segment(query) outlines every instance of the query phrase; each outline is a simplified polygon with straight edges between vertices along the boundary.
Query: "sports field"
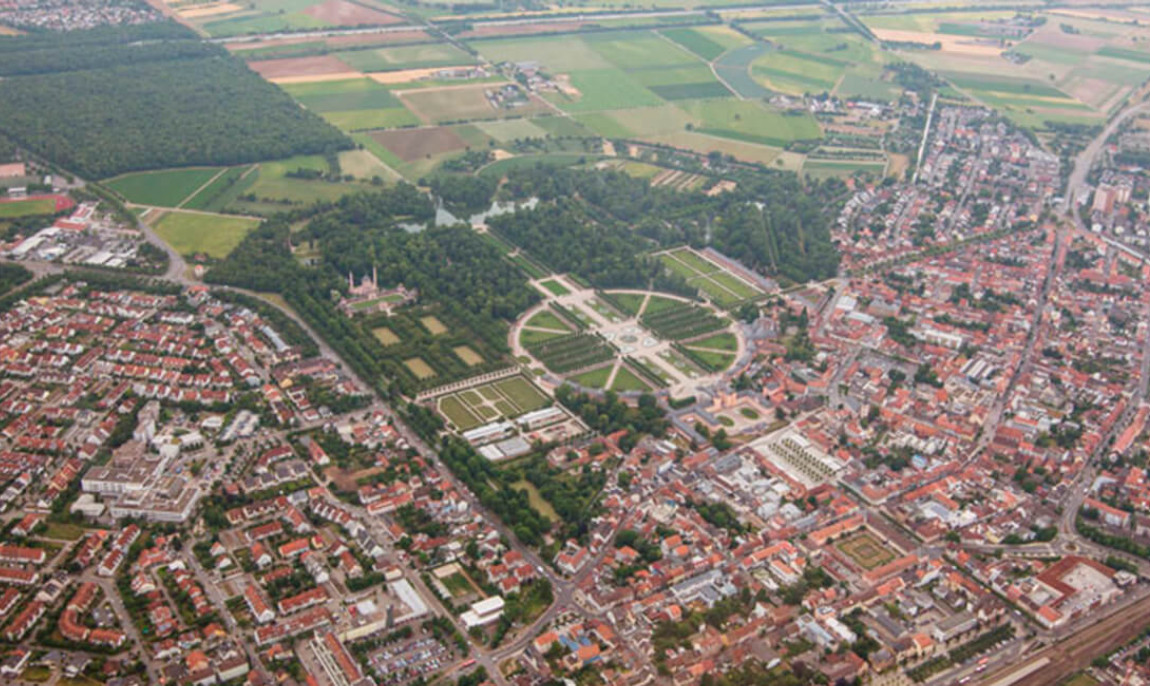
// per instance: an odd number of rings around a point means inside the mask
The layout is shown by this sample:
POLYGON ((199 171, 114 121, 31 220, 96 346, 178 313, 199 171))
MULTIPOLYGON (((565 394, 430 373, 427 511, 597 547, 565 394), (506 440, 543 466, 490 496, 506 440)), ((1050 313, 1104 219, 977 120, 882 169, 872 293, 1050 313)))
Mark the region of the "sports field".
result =
POLYGON ((443 396, 437 399, 435 408, 460 432, 504 418, 509 419, 544 407, 548 402, 547 397, 524 376, 515 376, 443 396))
POLYGON ((863 569, 871 570, 893 561, 896 556, 895 552, 884 545, 872 534, 868 532, 863 532, 834 543, 836 548, 842 552, 863 569))
POLYGON ((38 215, 53 214, 56 210, 56 202, 52 199, 30 199, 11 202, 4 202, 0 203, 0 218, 15 218, 27 216, 38 215))
POLYGON ((259 222, 255 219, 218 215, 168 212, 152 227, 160 237, 182 255, 187 256, 201 254, 217 259, 225 258, 259 222))

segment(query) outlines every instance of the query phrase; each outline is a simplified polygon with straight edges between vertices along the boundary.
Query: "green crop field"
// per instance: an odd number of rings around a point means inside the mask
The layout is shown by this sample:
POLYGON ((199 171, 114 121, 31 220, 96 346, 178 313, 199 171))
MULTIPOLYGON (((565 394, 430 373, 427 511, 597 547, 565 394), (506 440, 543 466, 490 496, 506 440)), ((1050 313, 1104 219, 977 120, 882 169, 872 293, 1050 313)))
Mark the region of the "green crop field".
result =
POLYGON ((229 191, 239 183, 241 178, 251 170, 251 166, 231 167, 218 176, 193 196, 184 201, 182 207, 189 209, 212 211, 220 211, 230 200, 231 195, 229 191))
POLYGON ((309 109, 324 116, 327 120, 346 131, 388 127, 392 128, 416 125, 420 121, 405 108, 400 100, 386 88, 368 78, 298 84, 287 84, 282 87, 300 102, 309 109))
POLYGON ((107 185, 130 202, 136 204, 175 207, 220 172, 220 168, 189 168, 128 174, 106 181, 107 185))
POLYGON ((253 219, 220 215, 193 214, 176 212, 170 212, 162 217, 154 227, 157 234, 182 255, 206 254, 210 257, 220 259, 226 257, 259 222, 253 219))
POLYGON ((714 60, 729 49, 718 41, 694 28, 677 28, 675 29, 665 29, 661 33, 668 38, 702 58, 708 61, 714 60))
POLYGON ((700 132, 765 145, 783 146, 795 140, 817 139, 822 137, 817 121, 807 112, 789 114, 755 102, 730 100, 707 100, 689 102, 682 105, 686 111, 701 120, 700 132))

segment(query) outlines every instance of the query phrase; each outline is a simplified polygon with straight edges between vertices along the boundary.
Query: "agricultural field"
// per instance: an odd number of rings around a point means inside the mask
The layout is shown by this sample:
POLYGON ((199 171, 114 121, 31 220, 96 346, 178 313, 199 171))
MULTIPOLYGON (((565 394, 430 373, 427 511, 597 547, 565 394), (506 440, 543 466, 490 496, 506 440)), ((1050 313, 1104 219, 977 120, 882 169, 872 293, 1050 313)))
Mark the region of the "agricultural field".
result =
POLYGON ((205 167, 167 170, 127 174, 108 180, 105 184, 132 204, 166 207, 178 207, 193 194, 211 181, 223 170, 219 168, 205 167))
POLYGON ((511 419, 546 406, 549 400, 533 383, 523 376, 514 376, 442 396, 435 400, 435 408, 460 432, 502 419, 511 419))
POLYGON ((252 0, 242 3, 224 1, 181 5, 174 10, 180 18, 200 28, 213 37, 225 37, 249 34, 282 32, 335 27, 380 26, 402 23, 403 19, 383 5, 375 2, 351 2, 347 0, 252 0))
POLYGON ((260 221, 254 219, 221 215, 168 212, 152 227, 160 237, 182 255, 188 256, 200 254, 216 259, 221 259, 227 256, 260 221))
POLYGON ((414 126, 419 123, 419 119, 405 108, 402 102, 386 88, 372 80, 367 77, 347 80, 292 84, 281 86, 306 107, 322 116, 334 125, 346 131, 414 126))
POLYGON ((720 307, 728 308, 750 299, 764 295, 764 291, 756 285, 741 278, 689 248, 681 248, 660 254, 659 257, 668 270, 685 278, 689 284, 698 288, 713 302, 720 307))
POLYGON ((300 156, 278 161, 260 163, 224 191, 216 204, 226 206, 228 210, 245 214, 267 216, 294 206, 302 206, 320 200, 334 201, 345 195, 371 188, 370 184, 331 181, 320 178, 299 178, 299 171, 326 174, 330 172, 326 159, 321 155, 300 156))
POLYGON ((363 72, 379 72, 397 70, 450 67, 474 64, 476 60, 470 55, 449 43, 430 43, 424 44, 342 52, 334 54, 339 60, 355 70, 363 72))

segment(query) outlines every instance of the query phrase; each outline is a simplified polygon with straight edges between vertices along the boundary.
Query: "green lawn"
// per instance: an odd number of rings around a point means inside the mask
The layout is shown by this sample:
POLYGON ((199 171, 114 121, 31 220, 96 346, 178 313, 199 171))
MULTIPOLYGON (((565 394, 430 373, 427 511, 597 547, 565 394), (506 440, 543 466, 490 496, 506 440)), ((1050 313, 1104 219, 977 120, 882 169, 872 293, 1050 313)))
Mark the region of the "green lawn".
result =
POLYGON ((563 333, 525 329, 520 331, 520 343, 524 346, 530 346, 567 335, 563 333))
POLYGON ((572 382, 588 388, 603 388, 606 384, 610 376, 613 365, 609 363, 605 366, 592 370, 567 378, 572 382))
POLYGON ((650 390, 650 386, 625 366, 620 367, 612 384, 611 390, 622 392, 627 391, 646 391, 650 390))
POLYGON ((530 318, 524 325, 528 326, 565 331, 570 331, 570 327, 555 314, 546 310, 542 310, 530 318))
POLYGON ((705 338, 690 342, 691 347, 707 348, 734 352, 738 345, 736 336, 732 333, 728 332, 724 332, 705 338))
POLYGON ((220 171, 220 168, 189 168, 128 174, 107 181, 106 185, 127 199, 130 203, 168 207, 176 207, 220 171))
POLYGON ((541 285, 556 296, 568 295, 570 292, 563 284, 555 280, 551 279, 540 282, 541 285))
POLYGON ((203 253, 213 258, 221 259, 227 256, 242 240, 246 234, 258 225, 258 220, 220 215, 209 215, 172 212, 164 216, 154 227, 158 235, 182 255, 189 255, 203 253))

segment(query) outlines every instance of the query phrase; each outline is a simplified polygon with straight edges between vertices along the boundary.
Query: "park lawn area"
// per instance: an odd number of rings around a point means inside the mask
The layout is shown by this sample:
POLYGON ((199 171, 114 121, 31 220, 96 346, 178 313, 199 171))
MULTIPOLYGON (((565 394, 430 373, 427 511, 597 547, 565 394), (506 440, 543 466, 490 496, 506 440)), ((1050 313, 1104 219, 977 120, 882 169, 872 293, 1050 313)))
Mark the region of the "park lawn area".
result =
POLYGON ((701 350, 697 349, 692 345, 686 346, 691 350, 692 354, 715 370, 722 370, 727 368, 734 362, 735 358, 734 354, 720 353, 707 350, 701 350))
POLYGON ((358 50, 335 53, 336 57, 353 69, 365 72, 391 71, 405 69, 448 67, 475 64, 475 58, 449 43, 434 43, 415 45, 390 47, 367 50, 358 50))
POLYGON ((568 377, 568 381, 575 383, 587 388, 591 388, 600 389, 604 388, 610 377, 614 364, 613 362, 604 366, 574 376, 568 377))
POLYGON ((427 315, 420 318, 421 324, 433 335, 438 335, 447 333, 448 329, 438 318, 433 315, 427 315))
POLYGON ((733 352, 737 350, 738 344, 736 336, 732 333, 728 332, 724 332, 701 339, 693 341, 689 344, 693 348, 706 348, 716 350, 721 350, 733 352))
POLYGON ((611 386, 611 390, 620 392, 631 391, 646 391, 650 390, 649 385, 633 372, 625 365, 621 365, 611 386))
POLYGON ((561 331, 569 331, 572 329, 565 322, 552 312, 547 310, 541 310, 525 322, 525 326, 556 330, 561 331))
POLYGON ((7 202, 0 203, 0 218, 14 218, 37 215, 49 215, 55 213, 56 203, 55 199, 32 199, 7 202))
POLYGON ((160 237, 182 255, 193 255, 201 253, 216 259, 224 259, 242 241, 245 236, 259 224, 259 220, 233 216, 168 212, 152 227, 160 237))
POLYGON ((626 315, 634 316, 638 315, 645 299, 645 295, 636 293, 610 293, 613 300, 619 309, 623 311, 626 315))
POLYGON ((434 369, 425 361, 421 358, 417 357, 413 357, 403 361, 408 370, 420 380, 424 380, 436 376, 434 369))
POLYGON ((711 274, 710 278, 717 282, 740 298, 745 299, 753 298, 762 293, 758 288, 753 287, 746 282, 725 271, 721 271, 716 273, 711 274))
POLYGON ((440 580, 453 597, 462 597, 477 590, 463 572, 457 572, 440 580))
POLYGON ((760 419, 760 414, 756 411, 750 408, 744 407, 739 409, 739 411, 742 416, 749 420, 754 421, 760 419))
POLYGON ((401 340, 389 327, 378 327, 372 329, 372 333, 379 343, 385 347, 393 345, 401 342, 401 340))
POLYGON ((484 363, 484 358, 467 345, 462 345, 453 347, 453 353, 469 366, 474 366, 484 363))
POLYGON ((501 393, 508 398, 524 413, 539 409, 547 405, 548 401, 547 397, 525 378, 517 376, 495 382, 491 384, 501 393))
POLYGON ((481 425, 483 421, 469 410, 458 397, 452 395, 439 399, 438 410, 460 431, 466 431, 481 425))
POLYGON ((752 102, 754 101, 724 100, 701 100, 685 102, 681 105, 685 111, 701 120, 700 132, 747 142, 780 147, 796 140, 809 140, 822 138, 822 134, 817 122, 811 114, 804 111, 792 114, 752 102))
POLYGON ((563 284, 553 279, 543 281, 539 283, 541 285, 556 296, 568 295, 570 292, 563 284))
POLYGON ((701 276, 688 281, 689 284, 701 290, 716 304, 723 308, 727 308, 745 299, 740 297, 718 283, 709 276, 701 276))
POLYGON ((520 344, 525 347, 531 346, 570 334, 566 333, 528 329, 521 329, 519 338, 520 344))
POLYGON ((833 545, 865 570, 871 570, 893 561, 896 557, 895 553, 878 541, 871 533, 865 531, 856 535, 840 540, 833 545))
POLYGON ((678 259, 673 254, 663 253, 658 256, 660 260, 668 270, 675 274, 683 277, 688 280, 690 280, 699 276, 699 272, 689 265, 678 259))
POLYGON ((41 665, 27 667, 21 674, 21 680, 37 683, 46 682, 52 677, 52 668, 41 665))
POLYGON ((72 523, 52 522, 48 522, 46 530, 38 536, 51 539, 74 541, 82 537, 89 530, 81 526, 72 523))
POLYGON ((513 483, 511 487, 516 490, 524 492, 527 494, 530 506, 544 516, 553 522, 560 519, 551 504, 545 499, 534 485, 525 479, 522 479, 513 483))
POLYGON ((128 174, 109 180, 104 184, 123 196, 129 203, 167 207, 176 207, 198 189, 220 172, 220 168, 208 167, 145 172, 128 174))
POLYGON ((682 301, 677 300, 656 295, 652 295, 649 300, 646 307, 643 312, 644 316, 655 314, 671 308, 682 306, 682 301))

